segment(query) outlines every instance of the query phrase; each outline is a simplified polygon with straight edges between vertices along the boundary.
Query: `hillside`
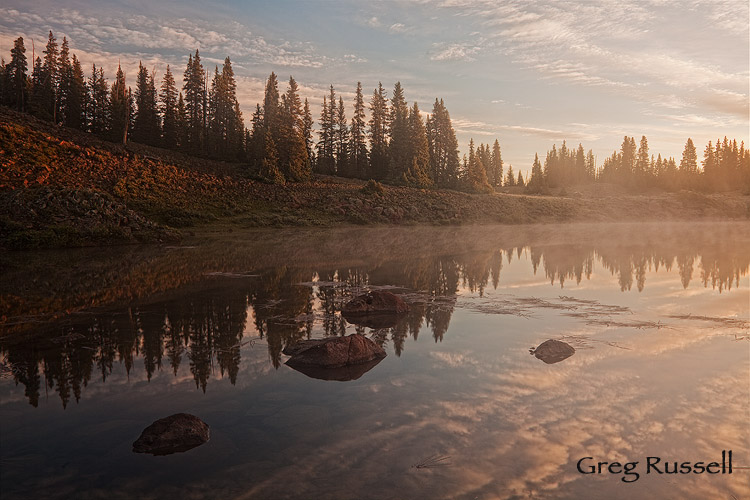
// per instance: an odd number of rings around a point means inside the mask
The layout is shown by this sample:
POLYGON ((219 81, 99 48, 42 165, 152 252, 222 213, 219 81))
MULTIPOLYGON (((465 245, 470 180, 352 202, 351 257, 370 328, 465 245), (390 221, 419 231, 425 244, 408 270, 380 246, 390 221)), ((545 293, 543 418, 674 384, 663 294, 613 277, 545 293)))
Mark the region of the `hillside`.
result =
POLYGON ((245 166, 190 157, 170 151, 133 144, 126 147, 97 139, 91 135, 58 127, 0 107, 0 237, 5 248, 78 246, 176 240, 183 231, 224 231, 246 227, 363 224, 460 224, 505 223, 510 224, 571 221, 621 221, 721 219, 747 219, 750 215, 750 196, 737 193, 706 195, 691 192, 630 194, 605 186, 583 187, 568 196, 532 196, 510 193, 477 195, 445 190, 424 190, 394 186, 368 185, 361 181, 321 176, 303 184, 269 185, 244 177, 245 166))

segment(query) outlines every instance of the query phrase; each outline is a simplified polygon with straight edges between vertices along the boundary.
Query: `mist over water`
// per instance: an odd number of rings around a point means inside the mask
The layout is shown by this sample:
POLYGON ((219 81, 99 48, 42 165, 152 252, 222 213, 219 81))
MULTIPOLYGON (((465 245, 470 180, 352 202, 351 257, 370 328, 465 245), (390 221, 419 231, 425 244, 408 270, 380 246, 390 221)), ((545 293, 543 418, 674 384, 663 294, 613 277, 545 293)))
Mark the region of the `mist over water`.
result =
POLYGON ((653 454, 674 461, 720 461, 722 450, 733 449, 735 465, 750 465, 748 370, 750 366, 750 225, 743 223, 585 225, 257 231, 203 239, 178 247, 131 247, 3 255, 0 402, 3 497, 85 498, 140 495, 245 498, 386 498, 639 497, 741 497, 750 493, 747 470, 728 475, 645 475, 629 485, 617 475, 581 475, 575 463, 586 455, 602 461, 642 461, 653 454), (282 348, 303 339, 356 333, 363 333, 385 348, 389 356, 349 382, 318 380, 286 366, 282 348), (154 419, 184 411, 197 415, 211 426, 211 442, 183 454, 155 458, 131 453, 131 444, 154 419), (348 323, 341 314, 341 305, 364 290, 392 290, 411 305, 409 314, 384 329, 348 323), (529 352, 550 339, 568 344, 576 352, 550 364, 529 352))

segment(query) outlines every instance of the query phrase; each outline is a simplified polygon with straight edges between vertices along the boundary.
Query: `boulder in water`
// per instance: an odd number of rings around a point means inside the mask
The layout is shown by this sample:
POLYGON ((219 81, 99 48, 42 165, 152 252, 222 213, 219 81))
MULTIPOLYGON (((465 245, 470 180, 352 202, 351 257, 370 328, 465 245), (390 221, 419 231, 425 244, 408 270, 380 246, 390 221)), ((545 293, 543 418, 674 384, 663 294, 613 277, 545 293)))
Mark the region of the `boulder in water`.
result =
POLYGON ((321 368, 337 368, 369 362, 386 356, 385 350, 363 335, 357 333, 342 337, 334 337, 323 339, 306 340, 285 348, 282 353, 292 356, 287 362, 290 366, 309 366, 321 368))
POLYGON ((208 425, 196 416, 184 413, 179 413, 155 421, 143 431, 141 435, 133 444, 133 451, 137 453, 149 453, 155 455, 166 455, 179 452, 183 452, 198 446, 208 441, 210 436, 208 425))
POLYGON ((537 358, 548 364, 554 364, 567 359, 575 353, 575 349, 567 343, 561 341, 550 339, 539 345, 536 349, 532 349, 531 353, 537 358))

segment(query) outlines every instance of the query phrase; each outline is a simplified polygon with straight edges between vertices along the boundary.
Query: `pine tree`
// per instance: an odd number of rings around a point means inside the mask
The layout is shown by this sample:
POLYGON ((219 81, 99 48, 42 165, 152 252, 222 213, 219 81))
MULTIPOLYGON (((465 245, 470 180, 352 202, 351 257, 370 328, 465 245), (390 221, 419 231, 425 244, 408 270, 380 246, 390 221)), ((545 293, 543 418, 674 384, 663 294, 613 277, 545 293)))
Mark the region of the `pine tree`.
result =
POLYGON ((256 108, 251 118, 251 124, 250 137, 246 147, 248 160, 251 165, 259 171, 261 167, 264 151, 264 135, 265 135, 262 110, 259 104, 256 104, 256 108))
POLYGON ((688 138, 683 152, 683 156, 679 166, 680 171, 686 174, 697 174, 698 171, 697 166, 697 155, 695 147, 691 138, 688 138))
POLYGON ((413 187, 424 188, 432 187, 433 182, 429 175, 429 153, 428 144, 425 126, 420 111, 416 102, 415 102, 409 112, 408 121, 408 132, 407 136, 409 156, 407 159, 409 165, 401 180, 405 184, 413 187))
POLYGON ((50 31, 47 44, 44 52, 44 59, 40 79, 40 84, 39 91, 35 93, 34 99, 35 103, 34 110, 38 117, 48 120, 56 121, 57 98, 58 82, 58 46, 52 31, 50 31))
POLYGON ((206 138, 206 149, 211 156, 217 156, 222 149, 224 140, 223 131, 225 116, 222 109, 223 103, 219 102, 223 99, 223 83, 216 65, 208 97, 208 126, 206 138))
POLYGON ((116 141, 120 141, 124 144, 127 143, 129 127, 131 118, 130 95, 125 83, 125 76, 119 64, 115 80, 111 88, 109 103, 109 108, 110 126, 109 131, 111 140, 116 141))
POLYGON ((706 185, 711 189, 715 189, 718 184, 717 174, 718 172, 716 157, 711 141, 710 140, 704 152, 703 169, 706 185))
POLYGON ((492 187, 496 189, 502 186, 503 174, 503 164, 499 142, 496 138, 493 146, 489 163, 488 179, 492 187))
POLYGON ((109 114, 110 106, 108 89, 108 85, 104 77, 104 73, 102 68, 97 69, 94 63, 92 66, 92 74, 89 80, 90 104, 88 114, 88 128, 90 132, 99 135, 105 134, 108 130, 110 125, 109 120, 110 116, 109 114))
MULTIPOLYGON (((6 105, 10 99, 8 95, 9 80, 5 62, 4 58, 0 57, 0 105, 6 105)), ((32 82, 34 74, 32 69, 32 82)))
POLYGON ((195 153, 203 151, 204 145, 205 116, 206 106, 205 72, 201 63, 199 52, 197 49, 194 57, 190 55, 183 78, 184 82, 183 86, 185 107, 188 116, 187 131, 187 145, 188 149, 195 153))
POLYGON ((575 158, 575 162, 572 175, 570 175, 570 182, 576 183, 580 183, 584 181, 586 176, 586 158, 583 146, 579 143, 578 149, 576 151, 575 158))
POLYGON ((390 162, 389 171, 387 177, 397 181, 402 179, 407 170, 410 166, 410 155, 408 140, 408 119, 409 109, 404 97, 404 93, 399 81, 395 85, 391 102, 388 132, 389 144, 388 150, 390 162))
POLYGON ((281 135, 281 111, 277 77, 273 71, 267 80, 265 89, 263 111, 263 134, 262 132, 263 143, 261 149, 262 153, 260 169, 260 176, 269 182, 283 184, 285 180, 279 166, 279 156, 277 145, 280 141, 281 135))
POLYGON ((586 165, 585 176, 586 180, 590 182, 595 180, 596 174, 596 162, 595 157, 592 150, 590 149, 587 154, 586 161, 586 165))
POLYGON ((621 155, 619 167, 617 175, 619 181, 625 183, 630 182, 633 176, 635 170, 636 156, 636 149, 634 137, 630 137, 625 136, 621 148, 621 155))
POLYGON ((488 182, 485 168, 481 160, 481 156, 476 153, 473 139, 471 139, 469 145, 469 152, 466 176, 466 186, 469 191, 477 193, 490 192, 492 189, 488 182))
POLYGON ((364 178, 366 174, 367 170, 368 153, 366 141, 366 135, 365 108, 361 82, 357 82, 357 87, 354 106, 354 113, 351 121, 349 150, 351 157, 351 168, 353 176, 359 178, 364 178))
POLYGON ((515 186, 516 182, 516 179, 513 172, 512 165, 509 165, 506 178, 505 185, 506 186, 515 186))
POLYGON ((531 172, 531 176, 528 182, 528 187, 530 192, 536 193, 543 192, 545 185, 545 180, 543 174, 542 167, 537 154, 535 154, 535 158, 533 163, 531 172))
POLYGON ((11 59, 8 65, 5 69, 8 75, 7 81, 9 89, 7 93, 9 97, 8 101, 11 106, 22 112, 26 110, 27 98, 27 62, 23 38, 19 37, 14 42, 14 46, 11 52, 11 59))
POLYGON ((135 115, 132 133, 132 139, 137 142, 153 145, 157 145, 161 134, 159 128, 155 86, 153 80, 153 75, 149 75, 147 70, 139 61, 139 69, 136 80, 135 101, 135 115))
POLYGON ((374 91, 370 103, 370 109, 371 113, 369 123, 368 121, 369 128, 368 132, 370 140, 370 168, 367 176, 372 179, 379 180, 385 179, 388 173, 388 165, 389 165, 387 132, 388 128, 388 112, 387 95, 380 82, 374 91))
POLYGON ((177 147, 182 148, 186 147, 189 141, 188 134, 188 127, 189 117, 186 105, 185 104, 182 92, 180 92, 178 98, 176 113, 176 127, 177 147))
MULTIPOLYGON (((334 134, 334 125, 332 117, 332 108, 335 108, 335 100, 330 103, 327 100, 327 96, 324 96, 320 120, 319 140, 317 146, 316 168, 318 173, 329 175, 335 173, 335 162, 333 146, 334 134)), ((333 93, 333 88, 331 85, 331 93, 333 93)))
POLYGON ((159 96, 161 114, 163 123, 162 127, 163 133, 162 141, 164 146, 171 149, 177 148, 178 140, 178 133, 177 124, 178 120, 177 111, 177 105, 178 93, 173 75, 172 75, 169 64, 167 65, 166 72, 163 78, 159 96))
POLYGON ((430 160, 430 176, 437 187, 454 188, 458 186, 460 166, 458 152, 458 145, 449 114, 442 100, 435 99, 431 116, 427 119, 426 130, 430 160))
POLYGON ((310 177, 311 167, 304 137, 304 113, 298 91, 298 86, 294 78, 290 76, 287 92, 282 97, 282 124, 281 143, 278 149, 282 172, 286 179, 294 181, 301 181, 310 177))
POLYGON ((70 60, 69 44, 67 38, 64 36, 60 49, 57 69, 58 73, 58 92, 56 121, 68 126, 68 102, 70 98, 72 74, 72 68, 70 60))
POLYGON ((304 104, 302 123, 302 133, 311 166, 314 162, 312 134, 313 125, 314 125, 309 105, 308 99, 306 97, 304 104))
POLYGON ((85 129, 86 121, 86 110, 88 107, 88 94, 84 74, 80 62, 75 54, 72 57, 72 67, 69 90, 67 100, 66 123, 69 126, 81 130, 85 129))
MULTIPOLYGON (((35 116, 42 116, 43 88, 42 84, 43 78, 43 68, 41 59, 38 55, 35 61, 32 61, 33 66, 31 78, 31 86, 27 111, 35 116)), ((5 67, 4 78, 4 83, 0 82, 0 85, 4 85, 6 90, 6 97, 2 100, 7 106, 9 98, 7 94, 10 90, 9 71, 9 65, 5 67)))
POLYGON ((649 167, 649 149, 646 136, 644 135, 641 140, 637 155, 635 170, 636 181, 642 185, 646 183, 646 179, 648 175, 649 167))
POLYGON ((339 97, 339 103, 336 109, 334 132, 335 136, 335 150, 336 168, 338 175, 349 177, 353 177, 350 167, 348 146, 349 144, 349 132, 343 99, 340 95, 339 97))
POLYGON ((521 171, 519 171, 517 181, 517 185, 521 187, 524 187, 525 185, 524 179, 521 171))

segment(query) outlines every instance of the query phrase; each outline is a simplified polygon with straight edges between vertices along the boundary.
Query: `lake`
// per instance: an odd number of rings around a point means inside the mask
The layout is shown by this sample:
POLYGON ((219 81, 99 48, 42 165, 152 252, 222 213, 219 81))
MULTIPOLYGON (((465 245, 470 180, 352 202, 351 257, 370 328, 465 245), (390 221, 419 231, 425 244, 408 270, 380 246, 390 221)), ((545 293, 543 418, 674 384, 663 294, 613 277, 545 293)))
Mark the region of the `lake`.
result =
POLYGON ((418 499, 571 498, 745 498, 750 492, 750 223, 695 223, 259 230, 192 237, 180 246, 138 246, 3 254, 1 283, 0 490, 3 499, 36 498, 418 499), (288 367, 282 348, 303 339, 347 335, 358 331, 384 347, 388 357, 343 381, 314 378, 288 367), (211 441, 187 452, 161 456, 132 453, 132 443, 152 421, 181 411, 197 415, 211 427, 211 441), (379 329, 350 323, 340 314, 343 303, 366 290, 390 290, 410 304, 410 313, 379 329), (547 364, 533 349, 551 338, 575 348, 573 355, 547 364), (733 451, 733 474, 696 473, 695 462, 722 462, 722 451, 733 451), (689 473, 666 474, 664 463, 691 462, 689 473), (626 475, 623 464, 637 462, 626 475))

